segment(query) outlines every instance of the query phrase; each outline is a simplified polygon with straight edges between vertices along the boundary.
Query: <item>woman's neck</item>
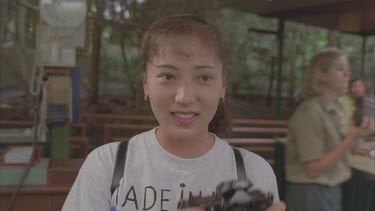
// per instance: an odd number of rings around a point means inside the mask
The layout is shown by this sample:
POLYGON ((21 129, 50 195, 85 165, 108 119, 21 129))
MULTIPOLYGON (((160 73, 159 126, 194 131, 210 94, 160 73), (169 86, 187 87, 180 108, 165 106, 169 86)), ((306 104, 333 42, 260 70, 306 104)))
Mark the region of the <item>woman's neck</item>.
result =
POLYGON ((323 95, 329 102, 335 104, 333 103, 337 103, 337 100, 339 96, 339 93, 328 90, 326 90, 323 94, 323 95))
POLYGON ((185 139, 181 139, 174 137, 169 136, 168 134, 158 129, 156 132, 156 136, 159 143, 164 149, 175 156, 182 158, 189 159, 196 158, 201 156, 208 152, 213 146, 215 142, 215 137, 213 134, 209 133, 204 134, 198 137, 189 137, 185 139))

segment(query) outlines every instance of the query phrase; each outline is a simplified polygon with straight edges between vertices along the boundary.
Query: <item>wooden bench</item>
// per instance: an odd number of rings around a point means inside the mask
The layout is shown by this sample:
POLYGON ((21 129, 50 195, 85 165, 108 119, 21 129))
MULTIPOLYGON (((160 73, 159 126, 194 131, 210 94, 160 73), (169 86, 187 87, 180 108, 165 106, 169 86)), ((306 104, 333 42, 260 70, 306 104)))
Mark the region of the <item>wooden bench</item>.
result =
POLYGON ((154 116, 144 115, 128 115, 108 114, 88 113, 84 113, 82 114, 81 115, 81 119, 83 122, 87 122, 89 120, 98 120, 104 122, 110 121, 111 123, 115 122, 128 123, 155 123, 157 122, 154 116))
MULTIPOLYGON (((113 114, 91 113, 81 113, 81 121, 85 122, 88 125, 89 135, 91 139, 91 144, 90 148, 96 148, 96 147, 110 142, 108 139, 108 130, 106 124, 132 124, 137 125, 150 124, 157 125, 157 122, 154 116, 148 115, 133 115, 113 114)), ((113 129, 109 126, 109 132, 113 129)))
MULTIPOLYGON (((109 121, 112 123, 116 122, 117 123, 146 123, 144 122, 156 124, 157 122, 155 117, 154 116, 146 115, 126 115, 108 114, 88 113, 84 113, 82 114, 81 115, 81 119, 84 123, 85 122, 91 119, 92 120, 109 121)), ((241 119, 235 118, 231 120, 233 126, 260 126, 265 127, 269 126, 274 127, 287 127, 289 121, 285 120, 260 119, 241 119)))
POLYGON ((89 144, 90 142, 88 137, 86 136, 70 136, 69 139, 70 148, 74 150, 79 150, 80 152, 80 156, 78 157, 85 158, 86 158, 89 153, 89 144))
POLYGON ((229 137, 242 138, 266 138, 285 137, 288 130, 288 121, 286 120, 259 119, 258 119, 232 119, 232 125, 233 125, 231 133, 230 132, 229 137))
POLYGON ((103 140, 105 144, 111 142, 120 140, 124 140, 129 139, 125 137, 131 137, 137 134, 142 132, 147 131, 157 126, 158 125, 150 124, 137 124, 139 125, 133 124, 104 124, 103 127, 104 128, 103 133, 103 140), (113 131, 116 131, 114 130, 125 132, 126 134, 122 136, 125 138, 119 138, 119 135, 115 136, 118 138, 114 139, 113 138, 113 131))
MULTIPOLYGON (((152 125, 154 127, 158 124, 154 116, 140 115, 127 115, 107 114, 87 113, 83 113, 81 116, 82 121, 94 120, 99 122, 102 126, 103 130, 103 135, 104 143, 110 142, 109 137, 112 130, 127 129, 133 129, 139 128, 138 132, 143 132, 143 129, 151 129, 152 127, 142 125, 152 125), (132 124, 136 125, 140 125, 142 126, 129 126, 132 124), (128 126, 118 126, 123 124, 128 126)), ((280 136, 285 136, 287 130, 288 120, 257 119, 240 119, 236 118, 231 120, 232 122, 233 128, 232 132, 234 137, 238 137, 239 134, 241 138, 242 137, 248 137, 252 135, 256 135, 257 136, 267 134, 274 138, 275 135, 280 136)))
POLYGON ((49 166, 48 169, 48 185, 67 185, 69 186, 73 184, 83 163, 84 163, 84 158, 79 158, 81 159, 66 159, 58 160, 54 159, 50 160, 49 166))
MULTIPOLYGON (((224 140, 227 140, 230 145, 237 147, 243 148, 255 153, 267 160, 270 165, 274 167, 275 161, 275 140, 272 138, 224 138, 224 140)), ((153 128, 153 125, 128 125, 120 124, 122 125, 116 124, 106 124, 105 127, 106 135, 106 139, 109 142, 113 142, 128 141, 133 136, 113 136, 112 130, 129 130, 133 129, 146 131, 153 128)))
POLYGON ((246 149, 264 158, 271 166, 275 166, 275 139, 269 138, 226 138, 225 140, 231 145, 237 147, 246 149))
MULTIPOLYGON (((82 123, 75 123, 71 124, 72 132, 74 135, 69 137, 68 142, 69 140, 69 147, 74 150, 78 149, 80 152, 79 158, 80 157, 84 158, 88 155, 89 151, 89 139, 87 136, 87 129, 86 124, 81 122, 82 123)), ((0 128, 31 128, 33 127, 33 123, 34 122, 30 121, 6 120, 0 120, 0 128)))
MULTIPOLYGON (((129 132, 130 128, 133 132, 137 129, 138 132, 142 132, 153 127, 157 126, 157 122, 154 116, 144 115, 127 115, 107 114, 87 113, 83 113, 81 116, 82 121, 90 122, 88 120, 93 120, 97 122, 96 125, 97 129, 101 131, 103 136, 100 142, 105 144, 112 141, 108 139, 113 135, 110 134, 114 131, 124 130, 125 132, 129 132), (130 126, 132 125, 138 125, 136 126, 130 126)), ((233 126, 232 131, 227 137, 246 138, 266 138, 283 137, 287 134, 287 130, 288 120, 256 119, 241 119, 235 118, 231 120, 233 126)), ((136 134, 134 133, 130 134, 126 134, 126 136, 131 136, 136 134)), ((96 135, 96 139, 99 134, 96 135)))
POLYGON ((286 134, 288 130, 288 128, 276 127, 233 127, 231 132, 228 137, 239 138, 249 138, 247 137, 254 138, 267 138, 282 137, 286 136, 286 134))
MULTIPOLYGON (((229 140, 236 140, 233 144, 250 150, 260 155, 266 159, 272 164, 274 163, 274 137, 286 137, 287 129, 288 120, 257 119, 232 119, 232 133, 228 135, 229 140), (262 141, 262 144, 260 143, 250 145, 250 142, 254 142, 255 140, 262 141), (269 143, 265 145, 264 143, 269 143)), ((103 130, 103 144, 116 141, 128 141, 132 136, 151 129, 157 126, 156 120, 153 116, 137 115, 126 115, 106 114, 84 113, 81 120, 86 121, 89 119, 94 119, 101 122, 103 130)))
POLYGON ((252 126, 259 127, 259 126, 266 127, 287 127, 288 125, 288 121, 286 120, 280 120, 262 119, 239 119, 235 118, 231 120, 231 121, 234 127, 254 127, 252 126))

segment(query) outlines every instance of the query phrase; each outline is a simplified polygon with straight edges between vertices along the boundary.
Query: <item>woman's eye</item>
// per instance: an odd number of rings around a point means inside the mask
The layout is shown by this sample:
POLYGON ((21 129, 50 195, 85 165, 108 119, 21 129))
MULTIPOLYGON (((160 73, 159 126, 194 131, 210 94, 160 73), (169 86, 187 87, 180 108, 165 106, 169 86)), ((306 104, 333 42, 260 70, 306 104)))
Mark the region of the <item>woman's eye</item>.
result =
POLYGON ((344 66, 338 66, 337 68, 336 66, 336 70, 340 71, 349 70, 349 68, 344 66))
POLYGON ((165 81, 169 81, 175 78, 174 77, 172 74, 165 74, 158 76, 163 79, 165 81))
POLYGON ((175 77, 174 76, 170 74, 166 74, 165 77, 166 80, 171 80, 175 77))
POLYGON ((208 75, 203 75, 202 77, 201 75, 201 80, 205 82, 211 79, 212 78, 208 75))

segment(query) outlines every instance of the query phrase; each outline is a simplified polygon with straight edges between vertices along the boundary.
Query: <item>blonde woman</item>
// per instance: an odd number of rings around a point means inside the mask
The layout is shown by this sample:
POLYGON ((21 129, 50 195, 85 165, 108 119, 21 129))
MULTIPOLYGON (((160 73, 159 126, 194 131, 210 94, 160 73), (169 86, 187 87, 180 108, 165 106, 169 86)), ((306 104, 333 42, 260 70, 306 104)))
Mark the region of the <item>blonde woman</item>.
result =
POLYGON ((342 211, 341 190, 341 184, 351 177, 351 169, 348 163, 347 154, 352 145, 357 141, 359 136, 365 131, 373 130, 374 124, 373 120, 365 119, 359 127, 352 125, 348 128, 341 108, 338 101, 339 96, 347 90, 351 74, 349 67, 348 59, 344 52, 335 48, 327 48, 320 51, 311 59, 309 68, 306 74, 303 91, 306 98, 300 105, 292 116, 289 122, 289 126, 288 141, 286 147, 286 175, 287 185, 286 196, 287 210, 292 211, 342 211))

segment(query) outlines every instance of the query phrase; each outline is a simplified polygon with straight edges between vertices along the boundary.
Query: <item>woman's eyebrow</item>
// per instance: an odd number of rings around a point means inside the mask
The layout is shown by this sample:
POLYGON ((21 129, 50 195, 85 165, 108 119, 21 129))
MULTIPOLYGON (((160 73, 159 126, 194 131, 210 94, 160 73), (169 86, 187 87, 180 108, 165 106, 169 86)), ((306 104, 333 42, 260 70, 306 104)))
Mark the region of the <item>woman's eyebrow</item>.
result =
MULTIPOLYGON (((156 65, 157 68, 163 68, 167 69, 178 70, 179 68, 173 65, 167 64, 159 64, 161 65, 156 65)), ((209 65, 198 65, 193 68, 197 70, 204 69, 216 69, 213 66, 209 65)))
POLYGON ((195 69, 216 69, 212 66, 208 65, 199 65, 194 68, 195 69))
POLYGON ((177 70, 179 69, 175 66, 168 64, 163 64, 155 66, 158 68, 163 68, 168 69, 177 70))
POLYGON ((349 66, 349 64, 335 63, 337 64, 333 64, 336 66, 349 66))

